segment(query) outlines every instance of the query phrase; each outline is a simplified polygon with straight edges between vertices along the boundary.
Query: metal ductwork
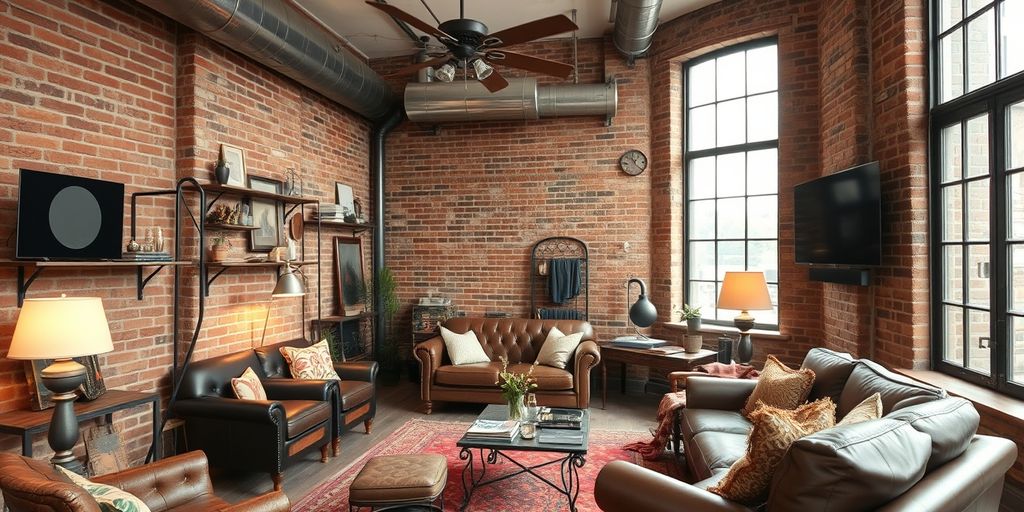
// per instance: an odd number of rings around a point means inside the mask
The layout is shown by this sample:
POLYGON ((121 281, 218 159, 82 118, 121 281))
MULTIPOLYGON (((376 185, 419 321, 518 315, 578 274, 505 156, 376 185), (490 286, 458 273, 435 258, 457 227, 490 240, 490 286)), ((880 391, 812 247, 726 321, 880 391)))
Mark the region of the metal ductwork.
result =
POLYGON ((347 50, 334 35, 284 0, 137 0, 159 12, 290 78, 372 120, 384 119, 395 106, 395 97, 389 85, 360 59, 347 50))
POLYGON ((616 0, 614 23, 613 42, 617 50, 625 56, 631 65, 636 58, 648 51, 652 43, 654 34, 657 28, 662 0, 616 0))
POLYGON ((437 123, 468 121, 524 120, 552 117, 579 116, 604 116, 607 124, 615 114, 617 106, 617 87, 614 81, 602 84, 538 85, 536 78, 513 78, 508 80, 509 86, 494 93, 489 92, 484 86, 475 80, 451 82, 408 83, 405 92, 405 109, 408 117, 412 122, 437 123))

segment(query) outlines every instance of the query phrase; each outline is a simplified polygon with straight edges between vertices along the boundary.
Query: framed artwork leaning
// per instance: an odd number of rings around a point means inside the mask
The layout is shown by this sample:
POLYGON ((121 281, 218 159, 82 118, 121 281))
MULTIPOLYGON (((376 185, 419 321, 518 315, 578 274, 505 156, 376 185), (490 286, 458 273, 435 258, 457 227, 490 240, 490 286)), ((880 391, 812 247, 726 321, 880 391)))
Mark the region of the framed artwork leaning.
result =
MULTIPOLYGON (((37 411, 53 408, 52 392, 43 385, 40 372, 52 363, 52 359, 24 361, 24 368, 30 396, 30 409, 37 411)), ((79 389, 79 401, 88 401, 96 399, 106 391, 104 380, 99 368, 98 356, 77 357, 73 359, 86 367, 86 381, 79 389)))
POLYGON ((226 185, 238 187, 246 187, 246 173, 244 159, 244 150, 237 147, 225 144, 221 144, 221 155, 229 170, 229 174, 226 185))
MULTIPOLYGON (((274 200, 254 197, 251 201, 251 210, 253 218, 253 225, 258 228, 250 232, 250 250, 254 252, 270 252, 273 248, 285 245, 283 238, 284 212, 282 203, 274 200)), ((281 194, 283 185, 281 181, 255 176, 248 176, 248 188, 258 191, 281 194)))
POLYGON ((365 309, 362 297, 363 280, 362 239, 357 237, 334 237, 335 276, 336 275, 338 314, 342 316, 352 316, 360 313, 365 309))

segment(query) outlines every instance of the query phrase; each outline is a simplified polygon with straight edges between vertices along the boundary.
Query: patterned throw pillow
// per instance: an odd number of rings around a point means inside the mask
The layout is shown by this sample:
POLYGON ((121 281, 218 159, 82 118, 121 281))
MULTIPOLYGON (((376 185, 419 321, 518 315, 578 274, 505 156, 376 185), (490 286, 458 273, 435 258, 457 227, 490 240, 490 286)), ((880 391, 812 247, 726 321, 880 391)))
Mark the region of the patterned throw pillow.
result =
POLYGON ((334 368, 328 345, 326 340, 305 348, 287 347, 281 347, 280 350, 288 365, 292 378, 307 380, 341 380, 334 368))
POLYGON ((835 426, 835 404, 827 397, 791 410, 762 405, 749 415, 752 426, 745 455, 735 462, 722 480, 707 490, 730 500, 753 506, 759 505, 767 500, 773 475, 793 442, 805 436, 835 426))
POLYGON ((139 498, 116 487, 93 482, 60 466, 54 466, 76 485, 81 487, 95 499, 101 512, 150 512, 150 508, 139 498))
POLYGON ((237 398, 244 400, 267 400, 267 396, 261 382, 253 369, 249 366, 240 377, 231 379, 231 386, 237 398))
POLYGON ((471 330, 461 334, 455 333, 442 326, 440 329, 446 350, 453 365, 459 365, 479 363, 489 363, 491 361, 482 347, 475 333, 471 330))
POLYGON ((813 384, 815 375, 811 369, 790 369, 773 356, 769 355, 755 387, 741 412, 745 415, 749 415, 761 402, 765 405, 785 409, 793 409, 805 402, 813 384))
POLYGON ((583 333, 576 333, 568 335, 563 334, 557 327, 552 327, 547 336, 537 356, 536 360, 538 364, 549 366, 556 368, 562 369, 566 368, 570 359, 575 352, 582 339, 583 333))
POLYGON ((842 420, 837 423, 837 426, 848 425, 877 419, 882 416, 883 406, 880 394, 876 392, 864 400, 850 411, 842 420))

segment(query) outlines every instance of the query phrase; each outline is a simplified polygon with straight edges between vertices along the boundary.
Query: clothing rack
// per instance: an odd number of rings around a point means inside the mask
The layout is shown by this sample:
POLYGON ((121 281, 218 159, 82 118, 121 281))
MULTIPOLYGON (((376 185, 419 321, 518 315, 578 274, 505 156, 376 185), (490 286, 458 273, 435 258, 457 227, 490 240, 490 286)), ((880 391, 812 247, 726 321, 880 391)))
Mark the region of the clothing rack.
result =
POLYGON ((580 239, 569 237, 550 237, 533 244, 530 263, 530 288, 531 292, 530 317, 541 318, 541 310, 552 313, 576 311, 580 320, 589 321, 589 250, 587 244, 580 239), (579 292, 570 302, 559 304, 552 301, 548 284, 549 280, 548 270, 555 259, 580 259, 579 278, 579 292))

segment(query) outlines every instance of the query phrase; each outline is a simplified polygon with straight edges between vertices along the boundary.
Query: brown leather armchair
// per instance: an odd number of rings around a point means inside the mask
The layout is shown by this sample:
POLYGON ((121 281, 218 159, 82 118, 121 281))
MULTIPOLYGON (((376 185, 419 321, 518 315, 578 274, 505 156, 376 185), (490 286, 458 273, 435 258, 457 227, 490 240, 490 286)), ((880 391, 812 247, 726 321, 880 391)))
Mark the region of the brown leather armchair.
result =
POLYGON ((577 349, 571 363, 565 370, 539 365, 534 372, 538 386, 536 393, 539 405, 561 407, 588 408, 590 398, 590 372, 600 361, 600 350, 591 325, 586 321, 494 318, 453 318, 443 322, 446 328, 457 333, 474 332, 491 362, 453 366, 446 352, 443 338, 437 336, 415 345, 414 353, 421 367, 421 395, 426 413, 430 414, 435 401, 473 402, 478 403, 505 403, 500 390, 495 384, 502 365, 499 358, 506 357, 511 371, 524 372, 529 370, 552 327, 556 327, 565 334, 583 332, 583 340, 577 349))
MULTIPOLYGON (((92 478, 94 482, 115 486, 140 498, 154 512, 192 511, 257 512, 288 512, 291 504, 283 492, 275 491, 232 505, 214 495, 205 455, 198 450, 121 472, 92 478)), ((0 453, 0 484, 5 504, 11 512, 100 512, 99 506, 92 497, 45 461, 31 459, 10 453, 0 453)))

